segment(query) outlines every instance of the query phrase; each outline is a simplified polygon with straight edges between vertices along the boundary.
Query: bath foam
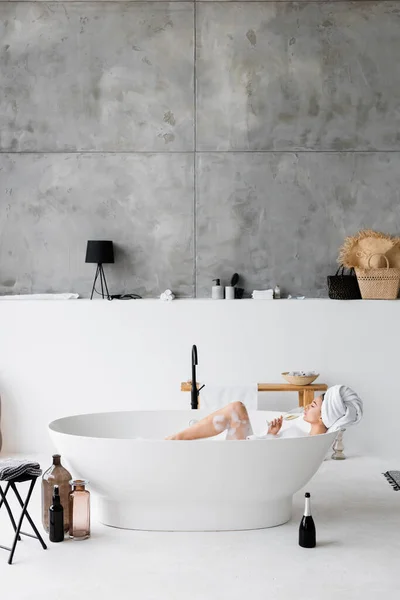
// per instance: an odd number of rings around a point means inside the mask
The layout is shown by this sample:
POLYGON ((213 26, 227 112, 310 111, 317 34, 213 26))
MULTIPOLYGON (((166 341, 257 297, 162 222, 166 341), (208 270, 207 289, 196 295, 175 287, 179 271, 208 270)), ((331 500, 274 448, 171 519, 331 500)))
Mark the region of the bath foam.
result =
POLYGON ((231 418, 234 423, 241 423, 241 421, 237 413, 233 410, 231 414, 231 418))
POLYGON ((231 427, 227 430, 226 440, 235 440, 237 439, 236 434, 236 429, 231 427))
POLYGON ((221 432, 225 430, 226 426, 226 418, 222 415, 215 415, 213 418, 213 425, 215 429, 217 432, 221 432))

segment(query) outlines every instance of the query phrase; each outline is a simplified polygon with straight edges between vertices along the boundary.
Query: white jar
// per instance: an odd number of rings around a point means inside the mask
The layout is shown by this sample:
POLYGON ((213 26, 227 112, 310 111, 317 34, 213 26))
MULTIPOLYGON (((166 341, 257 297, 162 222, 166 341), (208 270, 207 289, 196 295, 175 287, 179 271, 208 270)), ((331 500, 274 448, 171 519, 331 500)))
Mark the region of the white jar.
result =
POLYGON ((226 299, 230 300, 235 299, 235 288, 232 286, 226 286, 225 289, 225 299, 226 299))

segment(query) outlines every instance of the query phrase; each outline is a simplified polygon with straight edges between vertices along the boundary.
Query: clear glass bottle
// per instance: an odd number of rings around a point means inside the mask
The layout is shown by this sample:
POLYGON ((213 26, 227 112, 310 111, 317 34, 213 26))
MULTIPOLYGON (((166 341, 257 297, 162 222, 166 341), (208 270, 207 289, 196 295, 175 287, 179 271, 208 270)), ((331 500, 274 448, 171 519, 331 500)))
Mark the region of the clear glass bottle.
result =
POLYGON ((68 532, 70 527, 69 504, 69 494, 71 490, 70 484, 71 476, 68 470, 63 467, 61 463, 61 456, 58 454, 53 454, 53 463, 50 468, 45 471, 42 478, 42 523, 46 532, 49 533, 49 509, 52 504, 54 485, 58 485, 59 489, 61 505, 64 507, 64 531, 68 532))
POLYGON ((89 482, 85 480, 71 480, 70 483, 72 487, 72 490, 69 495, 69 509, 71 517, 69 534, 72 539, 79 540, 89 539, 90 535, 90 493, 85 487, 89 482))

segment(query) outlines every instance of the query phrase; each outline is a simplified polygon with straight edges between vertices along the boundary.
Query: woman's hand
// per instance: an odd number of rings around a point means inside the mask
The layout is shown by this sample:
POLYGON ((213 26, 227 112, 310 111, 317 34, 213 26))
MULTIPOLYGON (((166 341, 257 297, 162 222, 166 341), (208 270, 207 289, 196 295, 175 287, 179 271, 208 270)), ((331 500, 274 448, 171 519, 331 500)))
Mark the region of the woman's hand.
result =
POLYGON ((281 415, 280 417, 275 419, 270 422, 268 430, 268 433, 273 435, 277 435, 281 429, 283 420, 283 416, 281 415))

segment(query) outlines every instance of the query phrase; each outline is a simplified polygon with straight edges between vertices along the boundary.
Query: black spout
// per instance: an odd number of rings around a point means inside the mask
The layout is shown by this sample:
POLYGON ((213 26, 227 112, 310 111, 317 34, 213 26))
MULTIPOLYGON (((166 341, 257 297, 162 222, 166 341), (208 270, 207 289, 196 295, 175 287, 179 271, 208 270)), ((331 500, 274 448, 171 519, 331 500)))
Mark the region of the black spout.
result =
POLYGON ((197 351, 197 347, 198 346, 194 345, 192 347, 192 366, 198 365, 198 358, 197 351))
POLYGON ((196 365, 198 365, 198 358, 197 349, 196 345, 192 345, 192 376, 191 399, 191 409, 198 409, 198 398, 199 392, 197 388, 196 373, 196 365))

